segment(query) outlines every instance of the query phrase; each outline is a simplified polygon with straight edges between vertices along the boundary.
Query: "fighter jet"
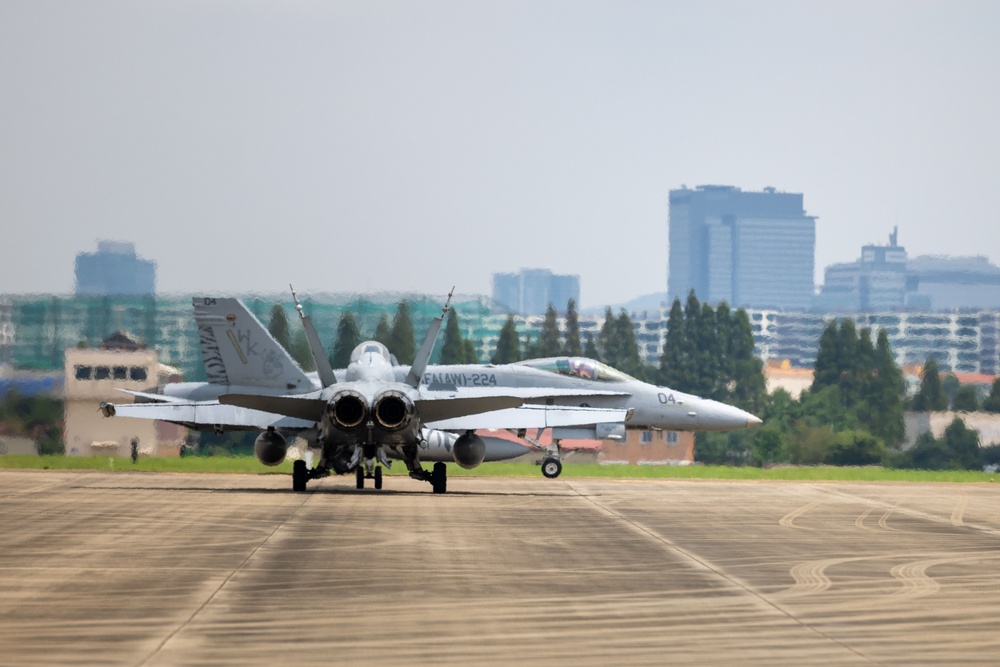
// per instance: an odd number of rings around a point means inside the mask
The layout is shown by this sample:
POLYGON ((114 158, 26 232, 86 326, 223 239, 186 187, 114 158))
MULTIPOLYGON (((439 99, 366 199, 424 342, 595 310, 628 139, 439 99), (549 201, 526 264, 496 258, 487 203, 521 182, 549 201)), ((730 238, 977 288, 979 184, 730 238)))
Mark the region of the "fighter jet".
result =
MULTIPOLYGON (((525 405, 525 400, 558 396, 563 392, 549 388, 425 386, 421 383, 451 296, 439 317, 434 319, 413 364, 401 375, 384 345, 371 340, 358 345, 339 381, 324 353, 317 332, 296 298, 296 304, 317 369, 315 378, 305 374, 255 317, 238 300, 209 298, 194 302, 209 382, 167 384, 162 394, 129 392, 147 403, 121 404, 101 403, 105 415, 158 419, 204 429, 261 429, 255 444, 255 456, 266 465, 277 465, 286 457, 289 434, 299 435, 320 452, 318 464, 310 469, 302 458, 293 464, 293 490, 305 491, 309 479, 355 471, 358 489, 371 477, 376 488, 382 487, 382 468, 391 466, 390 456, 403 460, 412 478, 430 482, 435 493, 446 492, 446 466, 440 459, 429 472, 420 465, 422 451, 434 446, 448 451, 453 461, 466 468, 476 467, 486 459, 486 442, 474 432, 479 429, 527 429, 624 423, 628 416, 628 408, 540 404, 525 405)), ((582 396, 604 393, 583 391, 582 396)))
MULTIPOLYGON (((552 392, 543 398, 526 399, 526 405, 542 402, 549 406, 623 408, 629 411, 629 420, 616 423, 600 423, 584 426, 552 427, 552 441, 542 462, 542 474, 550 478, 558 477, 562 469, 561 439, 621 440, 625 438, 627 429, 678 431, 723 431, 747 428, 763 423, 759 418, 739 408, 641 381, 599 361, 581 357, 553 357, 527 360, 506 365, 464 365, 431 367, 424 373, 423 384, 432 387, 476 387, 533 389, 552 392)), ((527 437, 526 430, 511 430, 537 450, 537 441, 527 437)))

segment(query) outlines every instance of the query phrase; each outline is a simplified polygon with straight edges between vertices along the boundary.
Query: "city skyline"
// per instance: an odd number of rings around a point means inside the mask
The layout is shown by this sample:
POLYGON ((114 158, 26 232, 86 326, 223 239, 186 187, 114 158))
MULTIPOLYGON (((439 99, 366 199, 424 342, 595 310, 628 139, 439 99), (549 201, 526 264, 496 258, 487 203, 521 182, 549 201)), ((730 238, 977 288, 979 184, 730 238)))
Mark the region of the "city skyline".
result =
POLYGON ((1000 256, 1000 192, 992 186, 1000 169, 1000 93, 988 85, 1000 75, 1000 6, 990 3, 882 2, 826 5, 734 2, 628 5, 550 2, 491 5, 451 2, 195 4, 176 2, 62 5, 14 0, 0 5, 0 219, 6 232, 0 279, 2 293, 71 293, 74 257, 100 239, 132 241, 140 255, 157 261, 159 292, 280 292, 290 281, 303 291, 372 293, 390 291, 490 293, 490 274, 513 267, 546 267, 558 274, 580 274, 581 309, 667 289, 667 193, 684 185, 731 184, 744 189, 804 193, 808 216, 816 216, 816 283, 827 265, 854 260, 858 246, 879 242, 897 225, 910 255, 1000 256))

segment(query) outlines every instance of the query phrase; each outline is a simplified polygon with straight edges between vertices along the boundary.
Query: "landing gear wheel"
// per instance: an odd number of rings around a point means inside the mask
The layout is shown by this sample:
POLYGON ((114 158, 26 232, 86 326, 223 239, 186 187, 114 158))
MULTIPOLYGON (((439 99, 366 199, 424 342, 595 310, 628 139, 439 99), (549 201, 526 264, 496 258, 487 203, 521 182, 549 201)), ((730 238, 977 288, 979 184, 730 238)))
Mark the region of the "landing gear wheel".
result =
POLYGON ((365 480, 365 472, 363 466, 359 465, 356 469, 356 488, 360 490, 364 488, 365 480))
POLYGON ((306 463, 304 460, 296 460, 293 464, 293 471, 292 475, 293 479, 293 492, 305 492, 308 479, 308 471, 306 463))
POLYGON ((431 479, 433 493, 440 494, 446 493, 447 487, 447 465, 443 462, 438 462, 434 464, 431 479))
POLYGON ((374 486, 377 490, 382 488, 383 477, 382 476, 382 466, 376 466, 374 473, 374 486))
POLYGON ((545 458, 542 463, 542 474, 547 478, 553 479, 558 477, 560 474, 562 469, 562 465, 560 460, 553 458, 545 458))

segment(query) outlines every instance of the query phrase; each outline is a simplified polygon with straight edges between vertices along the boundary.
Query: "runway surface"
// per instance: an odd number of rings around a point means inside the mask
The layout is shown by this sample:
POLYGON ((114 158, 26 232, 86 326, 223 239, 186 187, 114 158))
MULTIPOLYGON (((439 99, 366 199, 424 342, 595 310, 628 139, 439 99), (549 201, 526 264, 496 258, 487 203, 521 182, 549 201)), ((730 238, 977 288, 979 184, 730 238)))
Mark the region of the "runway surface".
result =
POLYGON ((277 664, 732 665, 997 665, 1000 661, 1000 491, 994 485, 794 483, 451 478, 447 495, 433 495, 428 484, 388 477, 385 489, 356 491, 348 477, 311 482, 308 494, 293 494, 288 476, 0 471, 0 665, 272 665, 277 664))

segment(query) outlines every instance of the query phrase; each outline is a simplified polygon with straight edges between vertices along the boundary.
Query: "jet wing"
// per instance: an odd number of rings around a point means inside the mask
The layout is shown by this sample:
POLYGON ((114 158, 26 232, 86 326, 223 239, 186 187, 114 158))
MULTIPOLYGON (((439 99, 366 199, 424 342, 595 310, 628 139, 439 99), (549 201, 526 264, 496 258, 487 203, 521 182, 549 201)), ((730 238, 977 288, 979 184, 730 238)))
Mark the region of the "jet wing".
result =
POLYGON ((175 402, 164 403, 101 404, 101 409, 107 417, 113 416, 159 420, 176 423, 206 426, 237 427, 264 429, 269 427, 294 429, 315 427, 315 422, 303 420, 231 405, 222 405, 215 401, 197 402, 175 402))
POLYGON ((590 408, 563 406, 527 405, 425 423, 426 427, 442 430, 513 429, 528 428, 542 428, 592 425, 602 423, 623 423, 628 419, 627 409, 607 408, 590 408))
POLYGON ((422 422, 426 424, 443 420, 464 417, 470 415, 519 407, 524 403, 522 398, 507 395, 497 396, 497 391, 493 390, 491 395, 460 397, 423 398, 415 401, 415 406, 422 422))
POLYGON ((185 399, 159 394, 130 390, 119 388, 114 389, 123 393, 129 394, 143 400, 143 402, 152 403, 181 403, 186 402, 185 399))
POLYGON ((311 422, 313 426, 322 419, 323 413, 327 405, 326 401, 320 398, 283 396, 267 396, 255 394, 222 394, 218 400, 220 404, 280 415, 284 415, 299 420, 305 420, 311 422))

